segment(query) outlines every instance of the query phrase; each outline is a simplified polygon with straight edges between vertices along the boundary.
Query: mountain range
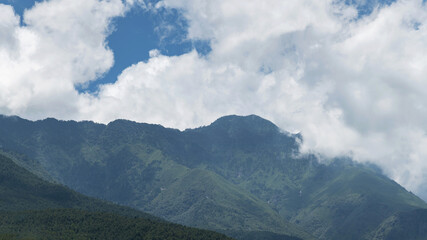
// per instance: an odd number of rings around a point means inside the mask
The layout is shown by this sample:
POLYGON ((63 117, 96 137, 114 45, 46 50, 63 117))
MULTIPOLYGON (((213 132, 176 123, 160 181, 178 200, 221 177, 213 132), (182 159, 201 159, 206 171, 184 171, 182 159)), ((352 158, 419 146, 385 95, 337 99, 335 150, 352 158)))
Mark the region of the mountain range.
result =
POLYGON ((224 116, 208 126, 182 131, 151 124, 140 123, 124 120, 117 120, 106 125, 92 122, 59 121, 51 118, 39 121, 31 121, 15 117, 0 116, 0 147, 2 154, 44 181, 57 186, 64 185, 82 194, 130 207, 179 224, 222 232, 238 239, 401 239, 397 236, 410 236, 403 239, 425 239, 427 218, 425 213, 427 204, 419 198, 382 174, 376 167, 356 163, 346 157, 330 159, 320 161, 314 154, 302 154, 299 147, 304 138, 299 134, 291 134, 280 129, 271 122, 255 115, 245 116, 224 116))

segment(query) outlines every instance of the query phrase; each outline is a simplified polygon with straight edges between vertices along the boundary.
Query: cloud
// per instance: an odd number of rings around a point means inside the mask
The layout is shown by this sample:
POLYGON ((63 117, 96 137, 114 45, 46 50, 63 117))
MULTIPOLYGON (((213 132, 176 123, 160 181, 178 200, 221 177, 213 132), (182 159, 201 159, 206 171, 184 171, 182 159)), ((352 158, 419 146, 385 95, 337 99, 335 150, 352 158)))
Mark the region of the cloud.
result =
POLYGON ((13 9, 5 5, 0 5, 0 36, 3 36, 0 40, 0 46, 4 47, 5 48, 12 48, 14 47, 15 35, 15 29, 19 24, 20 18, 14 15, 13 9))
POLYGON ((73 87, 77 84, 84 84, 97 78, 111 67, 114 61, 112 52, 106 44, 105 39, 111 31, 110 26, 110 20, 114 17, 123 15, 125 10, 124 5, 120 0, 105 1, 89 0, 57 0, 37 3, 32 9, 25 11, 23 18, 24 26, 19 26, 19 17, 15 15, 11 6, 1 4, 0 9, 2 13, 0 30, 7 38, 1 38, 0 49, 0 76, 1 82, 0 109, 3 114, 16 114, 34 118, 39 118, 51 115, 69 118, 78 110, 75 103, 79 101, 79 96, 73 87))
POLYGON ((304 151, 316 151, 327 156, 350 155, 359 161, 369 161, 380 165, 388 175, 411 190, 427 198, 427 189, 423 186, 427 181, 427 172, 426 121, 427 83, 425 79, 427 68, 427 10, 422 0, 403 0, 374 9, 370 14, 359 16, 356 6, 345 5, 343 1, 322 1, 300 0, 290 1, 188 0, 165 0, 156 4, 140 1, 53 0, 37 4, 23 16, 25 26, 19 26, 19 20, 10 6, 0 5, 0 34, 7 36, 0 41, 0 111, 6 114, 16 114, 33 119, 51 116, 64 119, 89 119, 106 122, 119 118, 155 123, 183 129, 207 124, 224 114, 258 114, 275 122, 283 129, 302 133, 304 137, 304 151), (209 40, 212 51, 204 57, 194 50, 179 56, 165 56, 156 50, 150 51, 150 60, 130 66, 122 72, 115 83, 102 85, 96 94, 79 93, 74 89, 76 84, 86 84, 103 74, 113 65, 113 52, 109 49, 105 39, 112 32, 111 19, 125 14, 136 3, 154 12, 161 8, 180 10, 188 23, 188 40, 209 40))

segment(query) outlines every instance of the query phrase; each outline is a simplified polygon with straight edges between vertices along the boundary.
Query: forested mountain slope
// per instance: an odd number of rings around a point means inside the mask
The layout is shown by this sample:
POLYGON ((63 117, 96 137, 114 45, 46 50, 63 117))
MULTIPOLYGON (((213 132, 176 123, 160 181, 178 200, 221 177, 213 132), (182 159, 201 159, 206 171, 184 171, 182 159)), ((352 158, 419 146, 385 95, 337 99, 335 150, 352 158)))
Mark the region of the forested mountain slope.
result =
POLYGON ((0 154, 0 239, 168 239, 181 240, 196 239, 200 240, 209 239, 215 240, 224 239, 231 239, 217 233, 186 227, 180 225, 169 223, 152 216, 130 208, 120 206, 84 196, 60 185, 46 182, 23 168, 18 166, 10 159, 0 154))

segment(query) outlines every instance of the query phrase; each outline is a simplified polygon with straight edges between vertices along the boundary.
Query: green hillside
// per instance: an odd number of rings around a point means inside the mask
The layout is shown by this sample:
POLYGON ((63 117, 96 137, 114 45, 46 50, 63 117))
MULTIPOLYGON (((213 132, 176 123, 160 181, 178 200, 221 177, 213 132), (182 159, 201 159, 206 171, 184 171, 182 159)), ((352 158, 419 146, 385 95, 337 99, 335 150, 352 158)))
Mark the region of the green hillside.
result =
POLYGON ((370 237, 374 240, 398 240, 402 239, 409 240, 425 240, 427 237, 427 209, 417 209, 412 211, 402 212, 398 213, 388 218, 381 224, 379 228, 374 231, 370 237))
POLYGON ((238 188, 221 177, 209 171, 198 169, 194 169, 163 190, 151 203, 149 207, 160 216, 173 221, 201 228, 218 229, 232 229, 242 231, 266 231, 286 233, 297 235, 304 236, 304 233, 285 221, 273 210, 265 203, 254 197, 243 190, 238 188))
POLYGON ((52 119, 33 122, 14 117, 0 117, 0 148, 14 156, 16 162, 46 179, 52 179, 84 194, 131 206, 178 223, 221 231, 270 232, 298 236, 309 240, 311 235, 304 233, 301 229, 321 239, 364 239, 386 219, 399 212, 427 207, 426 203, 391 180, 369 167, 353 163, 349 158, 333 159, 321 164, 314 155, 300 155, 299 144, 303 139, 301 135, 294 135, 282 131, 272 123, 257 116, 226 116, 205 127, 181 131, 160 126, 122 120, 118 120, 105 125, 89 122, 59 121, 52 119))
POLYGON ((115 213, 134 217, 142 217, 150 219, 157 219, 157 218, 139 211, 125 207, 88 197, 60 185, 44 181, 35 175, 23 168, 18 166, 9 158, 0 153, 0 211, 11 211, 38 210, 62 208, 71 208, 94 211, 99 211, 115 213))
POLYGON ((123 207, 84 196, 62 186, 44 181, 33 174, 15 164, 10 158, 0 155, 0 239, 154 239, 210 239, 214 240, 225 239, 230 239, 221 234, 208 231, 200 230, 166 222, 150 215, 135 210, 127 207, 123 207))
POLYGON ((391 181, 385 177, 374 173, 368 169, 355 166, 347 166, 343 167, 339 167, 339 171, 323 173, 328 175, 332 180, 316 182, 323 185, 315 187, 312 184, 317 177, 313 177, 313 181, 304 184, 303 191, 304 206, 292 220, 322 239, 337 239, 341 238, 348 239, 371 239, 364 236, 376 228, 384 219, 393 214, 400 211, 404 211, 421 207, 425 207, 425 203, 415 196, 409 193, 395 182, 391 181))

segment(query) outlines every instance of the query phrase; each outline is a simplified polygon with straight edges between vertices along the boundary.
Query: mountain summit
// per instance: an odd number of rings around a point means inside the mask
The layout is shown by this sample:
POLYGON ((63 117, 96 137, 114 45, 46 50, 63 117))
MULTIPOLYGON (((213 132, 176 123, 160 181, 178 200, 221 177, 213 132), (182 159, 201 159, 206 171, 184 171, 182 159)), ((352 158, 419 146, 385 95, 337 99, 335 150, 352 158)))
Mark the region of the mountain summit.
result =
POLYGON ((280 129, 271 122, 256 115, 242 116, 232 115, 228 115, 230 116, 225 116, 218 119, 212 123, 209 127, 216 130, 224 129, 223 130, 227 129, 230 130, 235 129, 239 129, 242 131, 249 131, 260 134, 267 133, 276 133, 280 129))

